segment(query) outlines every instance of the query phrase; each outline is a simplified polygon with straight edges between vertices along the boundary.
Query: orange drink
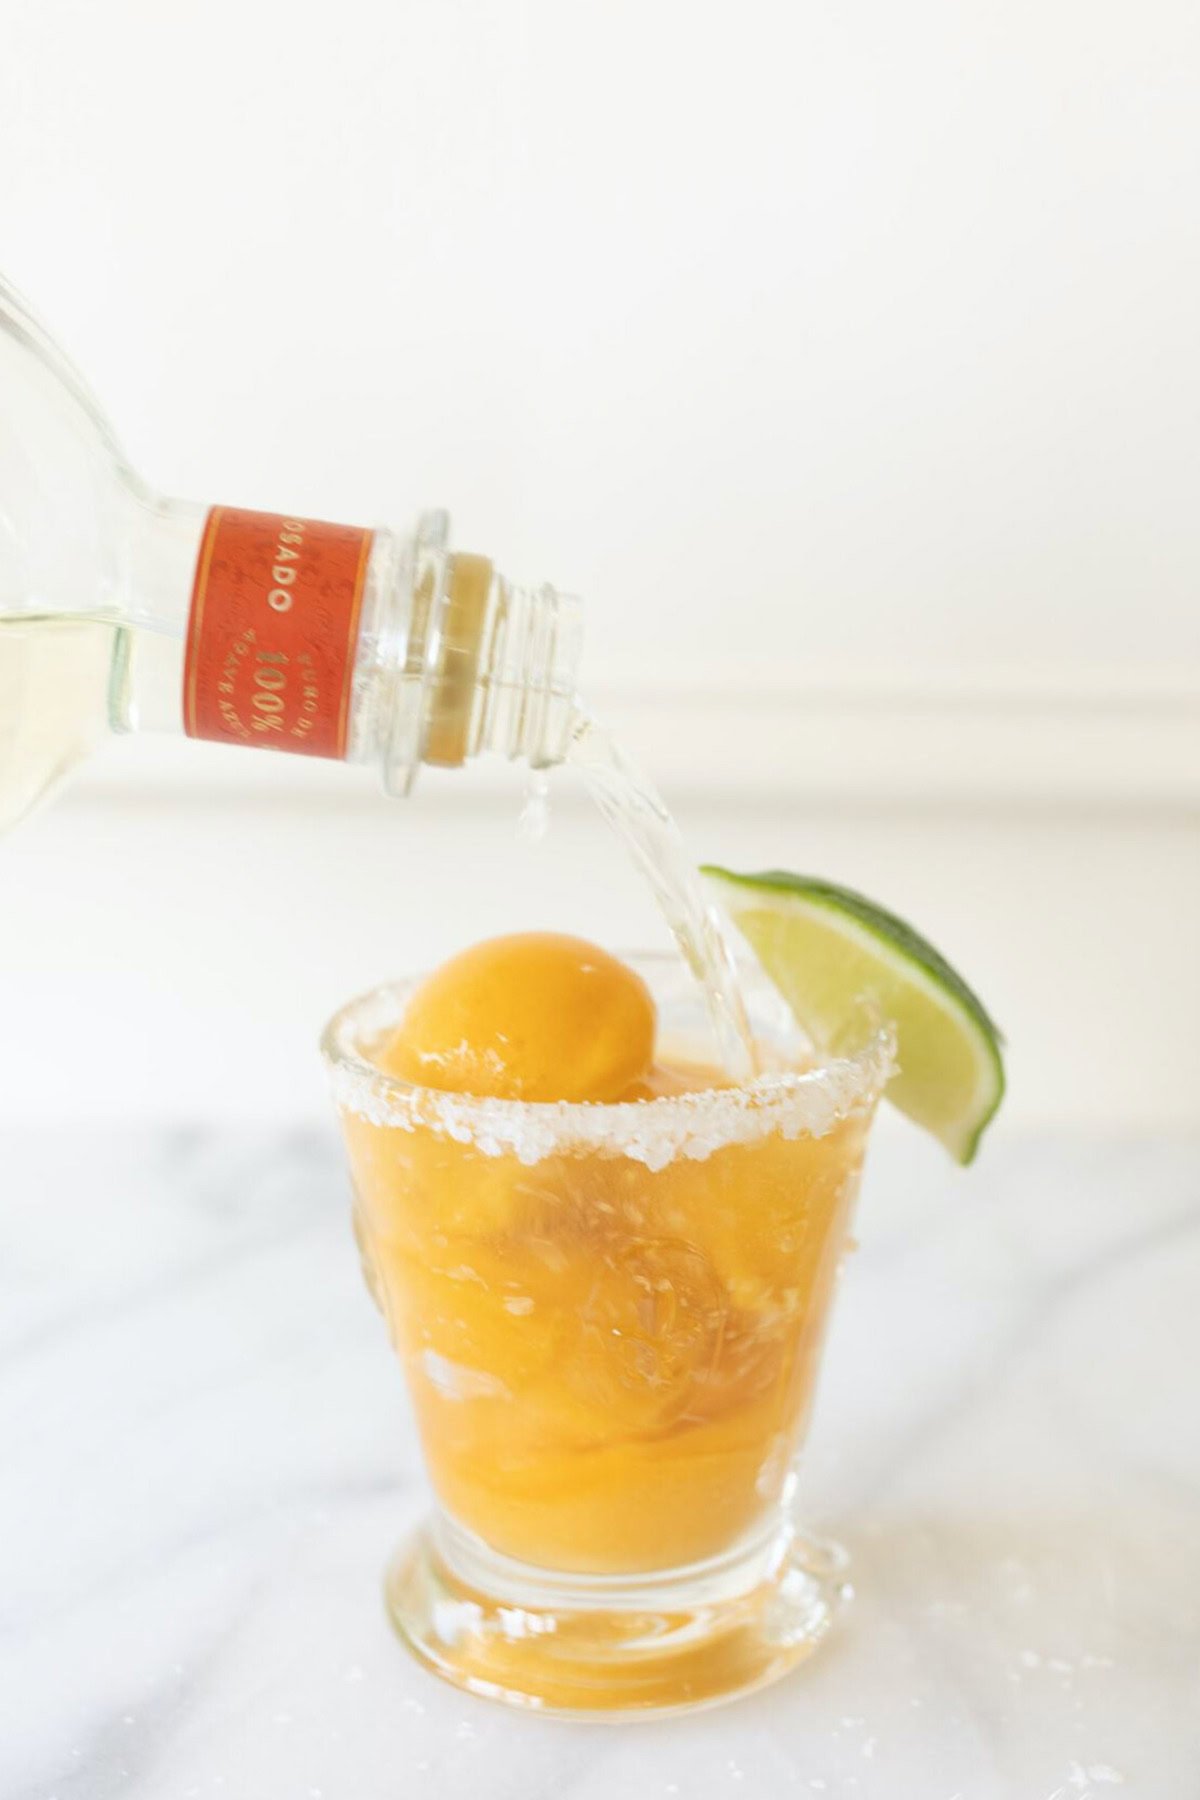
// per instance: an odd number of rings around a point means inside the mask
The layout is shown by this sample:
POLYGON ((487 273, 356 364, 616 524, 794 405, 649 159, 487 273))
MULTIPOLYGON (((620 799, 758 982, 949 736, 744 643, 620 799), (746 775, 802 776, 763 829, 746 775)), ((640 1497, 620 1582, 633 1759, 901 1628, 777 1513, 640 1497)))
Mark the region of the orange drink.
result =
MULTIPOLYGON (((562 1711, 629 1711, 693 1705, 771 1678, 807 1653, 824 1632, 837 1602, 837 1572, 799 1536, 789 1512, 795 1454, 811 1402, 824 1328, 874 1107, 891 1062, 888 1039, 868 1033, 855 1055, 814 1066, 773 1004, 754 1018, 764 1073, 738 1086, 707 1064, 701 1010, 670 959, 642 959, 636 971, 575 940, 528 937, 470 951, 422 987, 383 989, 339 1013, 325 1037, 355 1186, 355 1221, 366 1273, 405 1371, 438 1508, 433 1523, 398 1559, 388 1580, 391 1611, 404 1635, 439 1672, 473 1690, 562 1711)), ((769 997, 750 986, 752 1010, 769 997)))

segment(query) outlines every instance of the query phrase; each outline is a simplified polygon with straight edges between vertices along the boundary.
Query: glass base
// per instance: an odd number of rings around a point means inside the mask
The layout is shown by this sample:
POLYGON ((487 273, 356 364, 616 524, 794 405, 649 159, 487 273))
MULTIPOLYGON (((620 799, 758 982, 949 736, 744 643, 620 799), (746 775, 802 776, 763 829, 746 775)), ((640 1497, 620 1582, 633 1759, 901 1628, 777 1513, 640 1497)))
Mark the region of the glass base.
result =
POLYGON ((722 1558, 687 1568, 632 1577, 578 1576, 539 1570, 498 1555, 442 1516, 436 1516, 400 1548, 386 1575, 386 1603, 394 1626, 416 1655, 444 1680, 477 1695, 558 1716, 601 1717, 653 1716, 711 1706, 772 1682, 813 1653, 850 1591, 845 1578, 847 1558, 839 1546, 805 1539, 790 1521, 722 1558))

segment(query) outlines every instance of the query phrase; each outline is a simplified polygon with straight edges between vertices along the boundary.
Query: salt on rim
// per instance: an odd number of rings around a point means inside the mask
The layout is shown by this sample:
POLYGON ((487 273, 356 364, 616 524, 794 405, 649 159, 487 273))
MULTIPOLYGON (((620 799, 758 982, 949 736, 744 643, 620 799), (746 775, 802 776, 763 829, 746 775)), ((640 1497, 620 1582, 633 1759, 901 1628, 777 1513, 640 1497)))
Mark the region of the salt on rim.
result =
POLYGON ((466 1095, 407 1083, 380 1070, 362 1050, 398 1024, 414 982, 400 982, 377 988, 342 1007, 325 1029, 321 1042, 336 1106, 372 1125, 411 1132, 429 1131, 491 1156, 513 1155, 526 1166, 550 1156, 589 1152, 625 1157, 655 1172, 679 1157, 700 1162, 727 1144, 754 1142, 775 1134, 787 1139, 824 1136, 845 1117, 875 1105, 896 1065, 894 1035, 888 1027, 874 1026, 859 1050, 808 1069, 766 1073, 737 1088, 715 1088, 626 1102, 535 1102, 466 1095))

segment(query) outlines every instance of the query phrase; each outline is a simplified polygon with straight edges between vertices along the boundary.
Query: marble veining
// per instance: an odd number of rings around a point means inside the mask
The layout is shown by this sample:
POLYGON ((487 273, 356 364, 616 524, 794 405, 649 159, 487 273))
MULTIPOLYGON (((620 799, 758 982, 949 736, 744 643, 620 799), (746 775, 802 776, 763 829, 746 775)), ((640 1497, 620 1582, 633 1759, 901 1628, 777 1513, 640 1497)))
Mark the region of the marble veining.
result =
POLYGON ((398 1800, 403 1797, 575 1800, 794 1796, 857 1800, 1198 1800, 1200 1789, 1200 1142, 998 1135, 968 1178, 897 1122, 879 1130, 858 1227, 862 1248, 847 1266, 802 1484, 808 1519, 844 1539, 854 1555, 855 1605, 819 1659, 776 1688, 710 1715, 640 1726, 578 1727, 516 1717, 442 1688, 407 1659, 385 1626, 378 1587, 385 1554, 422 1501, 420 1467, 399 1381, 359 1276, 348 1224, 346 1182, 333 1132, 21 1133, 0 1139, 0 1795, 5 1800, 398 1800))

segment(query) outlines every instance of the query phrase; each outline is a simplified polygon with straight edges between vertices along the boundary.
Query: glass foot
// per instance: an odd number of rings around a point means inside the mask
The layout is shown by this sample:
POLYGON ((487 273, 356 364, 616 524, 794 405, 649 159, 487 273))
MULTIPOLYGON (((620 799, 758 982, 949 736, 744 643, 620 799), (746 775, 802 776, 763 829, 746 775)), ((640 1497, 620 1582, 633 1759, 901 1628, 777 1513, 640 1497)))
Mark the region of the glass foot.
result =
POLYGON ((635 1576, 574 1576, 536 1569, 500 1556, 444 1518, 436 1516, 403 1545, 387 1571, 386 1600, 392 1622, 416 1655, 442 1678, 474 1694, 559 1716, 647 1716, 711 1706, 774 1681, 813 1653, 848 1594, 845 1553, 838 1546, 805 1539, 791 1524, 720 1559, 682 1569, 635 1576))

